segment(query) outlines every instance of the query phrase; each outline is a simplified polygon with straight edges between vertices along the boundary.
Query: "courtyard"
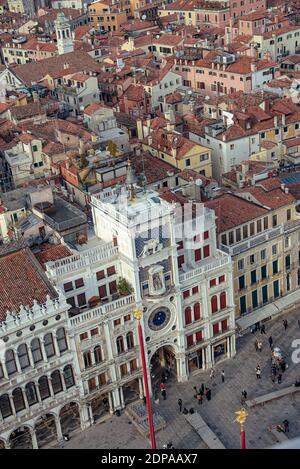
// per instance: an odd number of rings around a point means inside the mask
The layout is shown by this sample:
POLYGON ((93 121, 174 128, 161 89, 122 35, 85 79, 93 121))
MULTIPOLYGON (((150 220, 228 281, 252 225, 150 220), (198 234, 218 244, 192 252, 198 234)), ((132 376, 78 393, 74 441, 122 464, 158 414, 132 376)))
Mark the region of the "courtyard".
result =
MULTIPOLYGON (((237 338, 237 354, 235 358, 219 363, 215 368, 215 375, 211 380, 209 370, 190 377, 189 382, 177 383, 172 376, 167 384, 167 398, 164 402, 161 397, 159 404, 152 403, 153 411, 158 411, 166 419, 167 427, 156 434, 157 448, 161 448, 170 441, 176 449, 201 449, 206 447, 198 435, 186 421, 184 415, 180 413, 177 402, 180 397, 183 401, 183 406, 197 410, 209 426, 227 448, 239 448, 239 427, 235 420, 235 412, 241 408, 241 393, 244 388, 248 392, 248 400, 291 385, 300 377, 300 365, 292 362, 291 358, 293 350, 292 343, 295 339, 300 339, 300 329, 298 323, 300 315, 298 310, 265 323, 266 335, 260 333, 248 334, 237 338), (271 334, 273 341, 273 345, 281 349, 288 365, 287 370, 283 373, 281 385, 271 380, 270 365, 271 354, 268 339, 271 334), (203 383, 212 390, 212 401, 204 400, 200 406, 194 397, 194 385, 198 388, 203 383), (263 343, 262 352, 255 352, 254 344, 256 338, 263 343), (261 368, 261 380, 257 379, 255 369, 258 363, 261 368), (287 318, 288 326, 285 332, 282 322, 283 318, 287 318), (225 370, 225 382, 221 383, 221 370, 225 370)), ((275 445, 275 440, 267 429, 272 425, 281 423, 286 418, 290 423, 289 439, 300 435, 300 392, 290 396, 286 396, 266 404, 248 409, 249 414, 246 424, 246 440, 248 448, 265 448, 275 445)), ((85 431, 73 435, 69 442, 62 442, 58 447, 69 449, 75 448, 98 449, 147 449, 151 446, 138 432, 123 410, 121 417, 109 416, 106 421, 97 424, 85 431)))

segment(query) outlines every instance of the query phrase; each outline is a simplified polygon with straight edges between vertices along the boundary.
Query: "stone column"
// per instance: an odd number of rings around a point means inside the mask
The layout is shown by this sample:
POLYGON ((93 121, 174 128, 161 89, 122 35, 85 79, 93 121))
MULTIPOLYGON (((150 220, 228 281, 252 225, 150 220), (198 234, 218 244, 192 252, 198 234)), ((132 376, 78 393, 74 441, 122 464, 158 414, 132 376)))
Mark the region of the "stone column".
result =
POLYGON ((144 393, 143 380, 142 378, 138 378, 139 384, 139 398, 142 399, 144 398, 144 393))
POLYGON ((109 409, 110 414, 113 414, 114 410, 113 399, 112 393, 110 392, 108 392, 109 409))
POLYGON ((176 358, 177 378, 178 382, 184 382, 188 380, 187 365, 186 361, 187 359, 185 353, 179 353, 177 357, 176 358))
POLYGON ((113 359, 113 351, 111 343, 111 337, 107 321, 104 325, 104 330, 106 345, 107 359, 109 360, 113 359))
POLYGON ((16 412, 14 404, 12 395, 10 394, 9 393, 9 398, 12 411, 13 414, 16 418, 16 412))
POLYGON ((54 396, 54 393, 52 385, 52 379, 47 376, 49 388, 50 390, 51 397, 54 398, 55 394, 54 396))
POLYGON ((212 354, 211 345, 209 344, 206 348, 205 352, 206 354, 206 369, 208 369, 213 365, 212 354))
POLYGON ((29 357, 30 364, 32 368, 36 368, 35 367, 33 356, 32 351, 30 346, 27 346, 28 353, 29 357))
POLYGON ((19 360, 18 354, 16 349, 13 349, 14 353, 15 361, 17 369, 17 371, 20 373, 22 373, 22 371, 19 360))
POLYGON ((119 389, 117 388, 113 390, 112 393, 114 405, 114 411, 123 407, 122 406, 120 399, 119 389))
POLYGON ((119 389, 120 398, 121 408, 124 408, 125 406, 124 399, 124 395, 122 385, 119 389))
POLYGON ((94 423, 94 419, 92 409, 92 407, 90 403, 88 404, 87 405, 88 411, 91 424, 93 425, 94 423))
POLYGON ((80 417, 81 429, 84 430, 90 426, 89 414, 88 411, 87 406, 86 404, 82 404, 81 406, 80 404, 79 411, 80 417))
POLYGON ((57 435, 57 439, 58 441, 62 441, 63 440, 63 436, 62 432, 60 419, 58 415, 55 415, 55 420, 57 435))
POLYGON ((30 409, 28 408, 30 407, 28 402, 26 393, 25 388, 26 387, 22 388, 23 398, 25 406, 26 409, 30 409))
POLYGON ((32 445, 33 449, 39 449, 38 446, 36 434, 35 430, 32 430, 31 433, 32 445))

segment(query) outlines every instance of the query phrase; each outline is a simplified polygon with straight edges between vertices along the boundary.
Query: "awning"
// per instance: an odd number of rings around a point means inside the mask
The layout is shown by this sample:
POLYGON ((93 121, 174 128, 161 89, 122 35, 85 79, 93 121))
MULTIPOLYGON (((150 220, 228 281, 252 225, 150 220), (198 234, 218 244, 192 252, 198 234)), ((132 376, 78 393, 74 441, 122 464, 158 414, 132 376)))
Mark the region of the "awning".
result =
POLYGON ((236 324, 239 330, 244 330, 250 327, 256 323, 265 319, 271 316, 272 317, 279 313, 291 308, 297 305, 300 301, 300 290, 297 290, 285 296, 278 299, 272 303, 268 304, 265 306, 236 320, 236 324))

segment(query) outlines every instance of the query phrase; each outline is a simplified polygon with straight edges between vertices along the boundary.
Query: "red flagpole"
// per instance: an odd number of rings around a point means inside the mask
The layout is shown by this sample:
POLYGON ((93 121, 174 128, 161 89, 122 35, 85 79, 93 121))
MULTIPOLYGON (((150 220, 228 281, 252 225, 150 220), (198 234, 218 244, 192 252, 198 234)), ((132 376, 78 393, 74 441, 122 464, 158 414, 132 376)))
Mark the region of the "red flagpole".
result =
POLYGON ((148 420, 150 432, 150 436, 152 449, 156 449, 156 444, 152 413, 150 397, 149 390, 147 372, 144 345, 142 328, 140 322, 140 320, 138 320, 138 329, 139 341, 141 353, 142 364, 143 374, 144 385, 146 397, 147 410, 148 414, 148 420))
POLYGON ((241 448, 242 449, 246 449, 246 443, 245 434, 245 430, 243 426, 241 426, 240 436, 241 448))

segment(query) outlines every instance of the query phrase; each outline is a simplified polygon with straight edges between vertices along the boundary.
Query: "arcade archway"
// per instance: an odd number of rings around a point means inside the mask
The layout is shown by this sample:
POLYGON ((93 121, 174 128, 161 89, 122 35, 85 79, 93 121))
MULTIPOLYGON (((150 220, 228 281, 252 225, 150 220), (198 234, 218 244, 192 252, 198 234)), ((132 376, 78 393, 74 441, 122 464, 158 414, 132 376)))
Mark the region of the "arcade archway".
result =
POLYGON ((29 427, 25 426, 24 427, 20 427, 11 433, 9 440, 10 448, 13 449, 33 449, 31 433, 29 427))
POLYGON ((79 407, 77 403, 75 402, 71 402, 63 407, 61 410, 59 415, 60 417, 61 426, 62 434, 69 434, 74 431, 80 428, 80 416, 79 407))
POLYGON ((151 378, 153 391, 155 390, 159 391, 159 386, 162 381, 172 381, 177 380, 177 372, 175 352, 174 347, 170 345, 166 345, 159 348, 153 355, 150 362, 151 372, 151 378))
POLYGON ((36 435, 38 447, 41 448, 47 445, 52 442, 57 440, 57 431, 56 426, 55 419, 54 415, 50 414, 46 414, 40 418, 37 422, 35 426, 36 435))

